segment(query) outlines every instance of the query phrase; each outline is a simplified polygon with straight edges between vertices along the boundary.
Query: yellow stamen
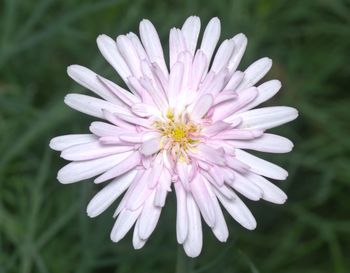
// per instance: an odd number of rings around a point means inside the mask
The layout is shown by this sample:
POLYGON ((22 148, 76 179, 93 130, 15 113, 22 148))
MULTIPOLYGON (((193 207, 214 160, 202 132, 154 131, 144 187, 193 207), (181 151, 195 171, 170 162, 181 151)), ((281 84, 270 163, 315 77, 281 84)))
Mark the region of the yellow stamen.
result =
POLYGON ((199 141, 193 138, 193 134, 198 133, 199 131, 199 127, 191 121, 184 121, 187 120, 183 115, 175 115, 172 109, 168 109, 165 116, 167 120, 163 121, 155 121, 154 125, 157 129, 163 136, 161 143, 162 148, 170 150, 176 154, 179 161, 188 162, 188 158, 186 155, 187 151, 194 149, 196 145, 199 141))

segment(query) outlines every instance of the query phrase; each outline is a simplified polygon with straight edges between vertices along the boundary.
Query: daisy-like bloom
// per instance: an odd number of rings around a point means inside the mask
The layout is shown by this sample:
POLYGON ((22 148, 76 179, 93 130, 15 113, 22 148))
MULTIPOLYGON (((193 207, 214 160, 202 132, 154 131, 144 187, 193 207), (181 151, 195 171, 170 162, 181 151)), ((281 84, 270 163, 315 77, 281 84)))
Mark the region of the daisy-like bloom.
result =
POLYGON ((247 44, 245 35, 239 34, 222 42, 213 57, 220 35, 220 22, 218 18, 211 19, 204 31, 202 40, 197 49, 197 42, 200 31, 200 18, 193 16, 187 19, 181 29, 172 27, 169 34, 170 55, 169 66, 167 66, 158 34, 150 21, 142 19, 139 29, 140 38, 134 33, 118 36, 116 40, 104 35, 97 37, 97 45, 102 54, 123 80, 130 92, 86 68, 78 65, 68 66, 68 75, 78 83, 96 94, 99 98, 78 94, 70 94, 65 97, 65 103, 74 109, 102 120, 91 122, 90 134, 72 134, 52 138, 50 148, 62 152, 60 157, 72 161, 58 172, 58 180, 64 184, 72 183, 96 177, 94 182, 98 184, 111 181, 92 198, 87 208, 87 214, 91 217, 96 217, 104 211, 120 196, 125 193, 114 214, 117 219, 111 233, 111 239, 115 242, 120 241, 133 226, 133 244, 136 249, 143 247, 155 228, 169 192, 175 191, 177 202, 176 231, 178 244, 182 244, 188 256, 195 257, 200 254, 202 247, 202 218, 221 242, 228 239, 228 229, 220 205, 224 207, 233 218, 244 227, 251 230, 256 227, 256 221, 237 193, 251 200, 263 199, 278 204, 284 203, 288 196, 265 178, 284 180, 288 175, 286 170, 274 164, 259 158, 245 151, 250 150, 273 153, 285 153, 291 151, 293 144, 287 138, 264 131, 295 119, 299 113, 293 108, 283 106, 252 109, 274 96, 282 85, 277 79, 255 86, 271 68, 272 63, 269 58, 259 59, 242 72, 237 69, 247 44))

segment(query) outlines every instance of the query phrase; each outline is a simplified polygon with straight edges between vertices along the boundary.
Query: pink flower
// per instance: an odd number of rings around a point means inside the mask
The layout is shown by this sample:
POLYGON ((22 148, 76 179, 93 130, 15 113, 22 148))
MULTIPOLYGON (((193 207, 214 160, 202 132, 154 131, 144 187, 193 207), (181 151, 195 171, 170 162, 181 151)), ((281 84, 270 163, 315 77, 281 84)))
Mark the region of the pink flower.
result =
POLYGON ((155 228, 169 192, 174 188, 177 200, 177 217, 176 221, 177 241, 182 244, 188 256, 195 257, 200 254, 202 247, 202 218, 221 242, 228 239, 228 229, 221 209, 220 203, 236 221, 246 228, 252 230, 257 226, 254 217, 235 192, 255 201, 262 199, 278 204, 284 203, 288 196, 265 178, 284 180, 288 174, 283 168, 252 155, 244 150, 251 150, 274 153, 285 153, 291 151, 293 144, 287 138, 264 131, 295 119, 299 115, 296 109, 283 106, 252 109, 269 99, 279 91, 281 84, 278 80, 271 80, 260 85, 254 86, 271 69, 272 61, 268 58, 262 58, 252 64, 243 72, 237 70, 247 44, 245 35, 239 34, 222 42, 212 60, 213 54, 220 36, 220 22, 218 18, 211 19, 205 29, 202 40, 197 50, 197 41, 200 30, 200 19, 194 16, 187 19, 181 29, 171 28, 169 37, 170 51, 169 71, 163 55, 163 51, 157 32, 150 21, 142 20, 140 24, 140 39, 133 33, 118 36, 116 40, 101 34, 96 41, 102 54, 118 73, 131 92, 79 65, 68 66, 68 75, 77 82, 102 98, 97 98, 80 94, 70 94, 66 96, 65 103, 76 110, 103 120, 90 123, 90 134, 75 134, 56 137, 49 142, 52 149, 62 152, 60 157, 72 161, 58 172, 58 180, 65 185, 94 177, 97 184, 112 180, 92 198, 86 210, 90 217, 98 216, 126 191, 115 212, 116 221, 111 233, 111 239, 118 243, 134 225, 133 244, 136 249, 143 247, 155 228))

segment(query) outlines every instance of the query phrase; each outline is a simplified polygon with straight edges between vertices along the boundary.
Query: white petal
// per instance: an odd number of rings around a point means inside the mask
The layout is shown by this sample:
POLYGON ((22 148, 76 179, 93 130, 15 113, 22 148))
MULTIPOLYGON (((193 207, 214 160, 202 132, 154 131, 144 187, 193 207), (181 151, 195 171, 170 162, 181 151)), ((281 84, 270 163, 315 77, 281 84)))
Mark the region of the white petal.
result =
POLYGON ((212 55, 215 49, 217 43, 219 39, 221 30, 220 20, 216 17, 213 17, 209 22, 204 32, 202 42, 200 48, 203 51, 207 58, 207 60, 211 60, 212 55))
POLYGON ((233 40, 227 40, 223 41, 218 50, 215 56, 213 63, 211 67, 211 71, 213 71, 216 73, 220 72, 222 69, 226 67, 229 61, 234 49, 234 44, 233 40))
POLYGON ((158 207, 154 205, 154 201, 155 193, 153 192, 148 198, 144 205, 144 207, 140 216, 139 231, 139 235, 141 239, 146 240, 147 240, 154 230, 158 222, 161 212, 161 207, 158 207))
POLYGON ((148 156, 149 156, 157 152, 161 149, 160 143, 160 139, 158 138, 154 138, 149 140, 148 140, 144 142, 141 146, 140 151, 143 155, 148 156))
POLYGON ((242 58, 246 48, 247 44, 247 39, 245 35, 241 33, 233 37, 232 40, 235 42, 234 51, 228 65, 229 71, 232 73, 236 70, 242 58))
POLYGON ((230 124, 223 121, 217 121, 206 127, 201 131, 206 135, 209 136, 214 136, 219 133, 224 131, 230 128, 230 124))
POLYGON ((262 196, 263 194, 261 189, 253 183, 252 183, 247 179, 238 173, 236 173, 235 178, 232 184, 232 187, 247 198, 254 201, 258 201, 262 196))
POLYGON ((92 91, 99 96, 108 101, 121 105, 121 103, 119 99, 107 88, 99 81, 98 76, 98 75, 89 69, 85 67, 78 65, 72 65, 67 68, 67 72, 70 77, 78 83, 88 89, 92 91))
POLYGON ((180 182, 176 182, 178 183, 174 183, 175 190, 176 192, 176 197, 177 201, 176 203, 177 207, 176 214, 177 212, 176 221, 176 228, 177 240, 179 244, 183 244, 187 237, 188 231, 188 217, 187 210, 186 197, 186 193, 182 186, 180 182))
MULTIPOLYGON (((154 84, 151 79, 145 77, 140 79, 140 83, 142 87, 146 90, 148 95, 147 98, 147 99, 151 99, 151 101, 153 100, 160 110, 164 110, 167 109, 168 102, 167 101, 166 96, 163 90, 164 89, 156 88, 154 85, 154 84)), ((167 79, 166 82, 167 83, 168 83, 167 79)))
POLYGON ((103 56, 118 73, 126 83, 127 79, 131 74, 131 73, 127 65, 122 57, 119 52, 115 41, 111 38, 104 34, 97 37, 97 44, 100 51, 103 56))
POLYGON ((116 41, 118 49, 124 60, 127 64, 129 68, 132 73, 136 78, 140 78, 142 75, 140 61, 139 57, 131 41, 125 35, 121 35, 119 36, 118 36, 116 41))
POLYGON ((61 157, 67 160, 75 161, 88 160, 108 156, 113 154, 117 154, 133 150, 133 146, 120 146, 104 145, 97 141, 91 143, 76 145, 66 149, 61 153, 61 157))
POLYGON ((181 181, 179 181, 186 190, 187 192, 189 189, 189 182, 190 170, 190 166, 185 162, 178 161, 176 165, 177 175, 178 173, 179 179, 181 181))
POLYGON ((258 129, 268 129, 276 127, 291 121, 297 118, 299 112, 295 108, 284 106, 275 106, 271 107, 266 107, 252 110, 241 113, 235 114, 228 119, 231 120, 238 117, 242 118, 242 122, 239 127, 241 128, 258 129))
POLYGON ((152 23, 148 20, 147 19, 143 19, 140 23, 139 29, 140 33, 141 40, 146 51, 151 62, 156 62, 159 66, 163 72, 163 73, 167 75, 168 73, 164 58, 163 51, 159 37, 155 28, 152 23))
POLYGON ((270 69, 272 65, 272 60, 266 57, 258 60, 251 64, 244 72, 244 77, 242 81, 238 87, 237 90, 242 90, 252 86, 265 76, 270 69))
POLYGON ((56 137, 52 139, 51 139, 49 144, 50 148, 57 151, 61 151, 65 149, 73 146, 76 145, 88 143, 96 141, 97 139, 94 135, 90 134, 71 134, 69 135, 65 135, 56 137))
POLYGON ((168 191, 163 185, 158 184, 158 187, 156 188, 156 192, 154 200, 154 205, 157 207, 164 207, 165 204, 168 191))
POLYGON ((286 179, 288 175, 287 171, 280 167, 272 163, 252 155, 239 149, 236 149, 236 158, 240 161, 246 164, 250 167, 250 171, 273 179, 280 180, 284 180, 286 179))
POLYGON ((146 52, 142 45, 142 44, 139 38, 135 33, 129 32, 126 36, 129 38, 132 43, 132 44, 138 55, 140 60, 148 60, 148 57, 146 52))
POLYGON ((210 197, 205 185, 203 181, 203 179, 201 175, 196 175, 195 177, 190 183, 191 192, 196 203, 205 221, 210 227, 214 227, 215 223, 215 213, 213 209, 213 205, 210 199, 210 197))
POLYGON ((224 91, 226 90, 235 91, 243 79, 244 75, 244 73, 240 71, 235 71, 237 72, 234 72, 224 89, 224 91))
POLYGON ((117 242, 121 240, 132 227, 139 216, 142 208, 139 208, 139 209, 135 211, 125 210, 121 211, 120 215, 118 217, 113 227, 111 234, 111 239, 113 242, 117 242))
POLYGON ((199 17, 195 16, 190 16, 185 22, 182 27, 181 32, 182 30, 184 38, 188 50, 191 54, 193 57, 196 47, 201 25, 199 17))
POLYGON ((226 68, 221 70, 218 74, 216 74, 212 71, 208 73, 199 90, 202 94, 207 93, 211 94, 216 98, 218 94, 222 91, 225 86, 227 82, 228 71, 226 68), (213 76, 212 72, 213 73, 215 74, 213 76))
POLYGON ((281 86, 281 82, 278 80, 271 80, 264 83, 257 87, 258 91, 258 94, 256 98, 251 102, 238 111, 238 112, 242 112, 251 109, 268 100, 271 98, 280 90, 281 86))
POLYGON ((192 64, 193 58, 189 52, 187 50, 186 52, 182 52, 179 56, 179 62, 183 63, 184 68, 182 84, 181 91, 181 98, 179 99, 183 99, 185 101, 187 101, 188 92, 189 90, 188 89, 192 80, 191 77, 192 64))
POLYGON ((198 150, 198 159, 211 163, 219 165, 225 165, 225 160, 223 157, 223 152, 222 152, 218 149, 216 149, 206 144, 202 143, 201 143, 197 146, 198 150))
POLYGON ((136 222, 133 233, 133 237, 132 241, 133 243, 134 249, 140 249, 145 245, 146 241, 146 240, 141 239, 139 235, 139 225, 140 221, 139 218, 136 222))
POLYGON ((137 173, 131 184, 124 195, 118 206, 113 215, 113 219, 114 218, 121 213, 120 212, 124 210, 124 209, 128 209, 133 211, 137 210, 140 206, 134 209, 131 209, 127 207, 127 203, 131 195, 135 189, 138 184, 139 186, 139 181, 145 173, 145 171, 141 169, 136 171, 138 172, 137 173))
POLYGON ((120 114, 119 113, 118 118, 122 119, 122 120, 132 124, 142 126, 144 127, 153 129, 152 125, 151 127, 151 122, 147 119, 142 118, 138 117, 128 114, 120 114))
POLYGON ((121 128, 111 124, 103 122, 95 121, 96 122, 92 122, 89 128, 89 130, 93 133, 98 136, 117 136, 121 134, 122 133, 124 133, 129 132, 123 128, 121 128))
POLYGON ((206 71, 209 61, 206 56, 203 52, 202 50, 197 50, 193 61, 191 73, 190 89, 194 91, 197 90, 202 78, 206 71))
POLYGON ((215 212, 215 215, 216 219, 214 227, 212 229, 213 232, 219 241, 224 242, 227 240, 229 234, 226 222, 222 211, 216 196, 212 188, 207 181, 203 181, 206 187, 210 197, 213 208, 215 212))
POLYGON ((263 199, 270 202, 278 204, 284 204, 287 199, 287 195, 280 189, 275 185, 263 177, 259 175, 257 175, 253 173, 249 173, 245 174, 245 177, 255 184, 260 188, 263 190, 263 194, 262 199, 263 199))
POLYGON ((144 204, 144 203, 153 191, 148 187, 148 183, 150 175, 152 174, 152 170, 151 169, 147 169, 139 179, 134 181, 132 186, 130 188, 130 193, 128 190, 127 194, 128 194, 126 201, 126 208, 132 210, 136 210, 144 204))
POLYGON ((141 159, 139 152, 130 151, 120 154, 119 154, 122 159, 121 161, 112 168, 101 175, 94 180, 95 183, 100 183, 108 180, 112 178, 117 177, 129 171, 139 164, 141 159))
POLYGON ((157 108, 152 105, 143 103, 136 103, 138 104, 133 104, 131 109, 132 111, 132 112, 141 117, 160 116, 161 116, 161 114, 157 108))
POLYGON ((122 107, 100 99, 80 94, 69 94, 65 97, 64 101, 68 106, 76 110, 89 115, 104 119, 103 111, 101 110, 105 109, 111 112, 116 113, 126 113, 130 112, 126 109, 122 107))
POLYGON ((117 164, 124 159, 123 154, 118 154, 110 156, 86 161, 72 162, 60 169, 58 173, 57 178, 61 183, 66 184, 72 183, 91 178, 104 172, 108 170, 117 164))
POLYGON ((224 121, 228 121, 234 120, 229 116, 231 116, 236 112, 256 98, 257 94, 257 88, 253 87, 252 87, 242 91, 236 99, 226 101, 222 103, 215 106, 215 110, 212 117, 212 120, 217 121, 227 119, 224 121))
POLYGON ((180 53, 186 51, 186 47, 183 35, 181 31, 182 30, 180 30, 176 28, 172 28, 170 31, 169 38, 169 45, 170 65, 170 70, 171 70, 174 64, 178 61, 180 53))
POLYGON ((201 96, 194 106, 192 110, 191 116, 194 120, 198 120, 204 117, 205 116, 212 105, 214 100, 212 95, 210 94, 206 94, 202 96, 201 96))
POLYGON ((183 76, 183 64, 177 61, 171 69, 169 78, 169 82, 167 92, 168 97, 170 106, 173 107, 176 105, 176 100, 179 95, 181 91, 182 82, 183 76))
POLYGON ((136 127, 132 124, 125 121, 119 118, 119 114, 117 112, 116 114, 108 111, 106 110, 102 110, 102 111, 104 115, 105 119, 117 127, 121 128, 120 129, 120 131, 127 132, 136 132, 136 127))
POLYGON ((221 203, 233 218, 240 224, 247 229, 252 230, 256 228, 256 221, 254 217, 248 208, 236 194, 234 199, 228 199, 226 198, 217 191, 216 190, 216 194, 219 199, 221 203))
POLYGON ((202 249, 203 241, 202 228, 200 214, 199 210, 191 194, 188 194, 186 200, 187 200, 188 224, 188 234, 186 239, 183 245, 186 253, 189 257, 197 257, 200 253, 202 249))
POLYGON ((106 186, 101 190, 92 198, 87 207, 87 213, 89 217, 95 217, 99 215, 107 209, 124 191, 128 188, 135 177, 138 171, 133 170, 117 178, 112 181, 106 186))
POLYGON ((254 139, 248 140, 233 140, 229 142, 234 146, 234 147, 244 149, 249 149, 263 152, 276 153, 286 153, 291 151, 293 147, 293 143, 288 139, 277 135, 264 133, 261 137, 254 139))
POLYGON ((121 101, 130 106, 132 104, 141 102, 141 99, 135 95, 131 92, 124 89, 119 86, 111 81, 104 78, 100 76, 97 76, 98 79, 102 84, 103 85, 117 96, 121 101))

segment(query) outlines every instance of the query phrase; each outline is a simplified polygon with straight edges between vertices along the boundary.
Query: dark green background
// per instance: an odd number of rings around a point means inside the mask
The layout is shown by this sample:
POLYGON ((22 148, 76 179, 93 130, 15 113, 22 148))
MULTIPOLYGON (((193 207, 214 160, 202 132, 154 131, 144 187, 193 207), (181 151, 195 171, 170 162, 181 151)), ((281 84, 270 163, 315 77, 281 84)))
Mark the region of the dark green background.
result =
POLYGON ((38 272, 69 273, 102 272, 106 273, 211 272, 246 272, 287 273, 350 272, 350 142, 349 138, 350 116, 349 64, 350 48, 350 2, 345 0, 321 0, 317 1, 297 0, 266 0, 262 1, 242 0, 145 1, 141 0, 86 1, 78 0, 0 0, 0 273, 21 273, 38 272), (293 152, 285 155, 263 155, 289 170, 290 174, 287 181, 278 183, 289 195, 286 205, 281 206, 260 202, 247 202, 257 219, 259 225, 255 231, 246 231, 227 216, 230 233, 228 243, 218 243, 208 228, 204 229, 204 244, 202 255, 195 260, 185 259, 175 240, 175 201, 172 195, 168 200, 158 227, 144 249, 138 251, 132 250, 131 235, 116 245, 110 241, 109 234, 113 224, 113 207, 96 219, 87 218, 85 211, 86 205, 98 188, 89 181, 63 186, 56 181, 56 173, 64 163, 55 152, 48 149, 49 139, 56 135, 74 132, 86 133, 91 118, 71 110, 63 104, 63 96, 70 91, 86 92, 66 76, 66 66, 76 63, 84 65, 114 80, 119 81, 97 50, 95 39, 98 34, 105 33, 113 37, 129 31, 137 32, 139 21, 143 18, 150 18, 158 29, 165 48, 170 27, 179 26, 191 14, 199 15, 204 26, 212 16, 219 16, 222 22, 222 40, 243 31, 249 38, 247 51, 240 69, 244 68, 255 59, 266 56, 273 58, 274 66, 266 78, 279 78, 283 84, 282 91, 267 105, 288 105, 298 108, 300 116, 296 121, 273 131, 289 137, 296 144, 293 152))

